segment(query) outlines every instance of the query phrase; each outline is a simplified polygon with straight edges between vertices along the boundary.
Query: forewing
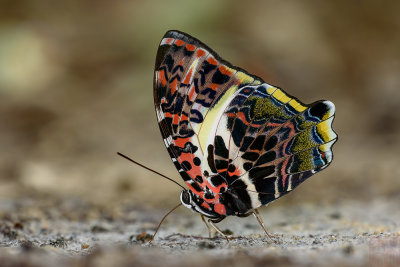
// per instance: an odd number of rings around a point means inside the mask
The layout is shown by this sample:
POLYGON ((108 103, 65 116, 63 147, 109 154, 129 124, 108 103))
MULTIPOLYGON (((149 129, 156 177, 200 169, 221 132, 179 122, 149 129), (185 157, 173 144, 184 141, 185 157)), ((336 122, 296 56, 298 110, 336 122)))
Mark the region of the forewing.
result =
POLYGON ((209 164, 207 156, 208 142, 215 132, 214 121, 219 119, 230 99, 244 86, 251 84, 261 84, 260 79, 250 75, 224 61, 213 51, 198 40, 186 34, 175 31, 169 31, 164 36, 159 47, 156 60, 154 80, 154 100, 157 117, 164 142, 175 165, 184 180, 192 191, 199 196, 209 202, 217 202, 220 192, 226 189, 228 183, 223 179, 213 178, 211 174, 213 171, 209 164))

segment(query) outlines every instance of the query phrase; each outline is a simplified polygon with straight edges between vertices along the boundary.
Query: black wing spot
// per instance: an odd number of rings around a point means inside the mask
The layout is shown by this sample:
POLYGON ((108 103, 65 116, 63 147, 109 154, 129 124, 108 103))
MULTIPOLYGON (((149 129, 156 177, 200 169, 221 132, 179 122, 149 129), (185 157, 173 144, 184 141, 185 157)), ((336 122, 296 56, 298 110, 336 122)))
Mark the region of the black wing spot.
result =
POLYGON ((208 154, 207 161, 210 168, 212 172, 217 173, 217 171, 214 161, 214 147, 213 145, 209 145, 207 149, 208 150, 208 154))
POLYGON ((184 160, 181 164, 184 169, 188 171, 192 169, 192 167, 190 163, 191 162, 185 161, 184 160))
POLYGON ((172 50, 175 52, 177 52, 182 49, 183 46, 179 46, 175 44, 172 45, 172 50))
POLYGON ((240 148, 240 151, 243 152, 247 150, 252 143, 254 139, 253 137, 249 136, 245 136, 243 140, 243 142, 240 148))
POLYGON ((224 141, 224 139, 220 136, 215 136, 214 144, 215 148, 215 155, 222 157, 227 159, 229 156, 229 152, 224 141))
POLYGON ((215 166, 217 170, 221 170, 229 168, 228 167, 228 161, 226 160, 215 160, 215 166))
POLYGON ((181 175, 184 181, 188 181, 192 180, 191 176, 188 176, 190 175, 186 172, 180 172, 181 175))
POLYGON ((276 155, 275 151, 270 151, 266 153, 261 156, 258 160, 256 164, 257 165, 255 166, 260 165, 273 161, 276 157, 276 155))
POLYGON ((267 141, 264 147, 265 152, 266 151, 270 150, 276 146, 278 139, 275 135, 274 135, 270 137, 267 141))
POLYGON ((172 73, 174 74, 175 72, 179 71, 183 72, 184 70, 183 66, 179 65, 178 65, 173 69, 172 73))
POLYGON ((166 63, 169 72, 171 72, 174 64, 174 61, 171 55, 169 54, 168 54, 165 59, 164 62, 165 65, 166 63))
POLYGON ((229 82, 230 77, 228 75, 222 74, 220 70, 218 69, 217 69, 212 78, 212 83, 219 84, 223 84, 227 82, 228 80, 229 82))
POLYGON ((203 190, 201 186, 196 183, 192 182, 194 183, 191 183, 191 186, 198 192, 202 192, 203 190))
POLYGON ((207 61, 203 61, 203 65, 202 66, 204 74, 207 74, 216 68, 218 66, 208 63, 207 61))
POLYGON ((201 162, 201 160, 197 157, 196 156, 193 160, 193 162, 196 166, 200 166, 201 162))
POLYGON ((229 164, 228 171, 229 172, 234 172, 236 170, 236 166, 232 164, 229 164))
POLYGON ((259 135, 254 141, 251 145, 250 148, 252 150, 257 150, 261 151, 263 147, 266 137, 265 135, 259 135))
POLYGON ((194 51, 190 51, 186 49, 186 48, 185 46, 184 52, 184 56, 189 57, 191 57, 194 53, 194 51))
POLYGON ((246 160, 253 161, 257 160, 259 156, 259 153, 255 152, 251 152, 251 151, 249 152, 245 152, 241 157, 246 160))
POLYGON ((276 177, 270 177, 272 178, 260 179, 255 181, 254 183, 256 190, 261 193, 259 193, 259 199, 263 205, 264 205, 274 200, 275 200, 275 183, 276 177))
POLYGON ((195 180, 200 183, 203 183, 203 179, 202 176, 199 175, 195 177, 195 180))
POLYGON ((309 109, 309 113, 311 116, 318 117, 320 119, 322 119, 323 115, 325 115, 326 114, 328 110, 328 106, 323 102, 318 102, 309 109))
POLYGON ((211 177, 210 180, 213 186, 214 185, 216 187, 220 186, 220 185, 225 183, 226 182, 224 178, 219 175, 218 175, 211 177))
POLYGON ((253 164, 249 162, 247 162, 243 164, 243 167, 245 171, 249 171, 253 166, 253 164))
POLYGON ((194 116, 190 116, 190 121, 194 122, 195 123, 199 123, 203 122, 203 117, 200 111, 193 109, 191 111, 191 115, 192 115, 194 116))
POLYGON ((265 167, 256 167, 250 170, 249 173, 249 177, 254 181, 256 181, 258 179, 266 177, 274 173, 275 169, 275 167, 273 166, 267 166, 265 167))
POLYGON ((246 128, 246 127, 243 122, 239 119, 236 119, 234 125, 232 132, 232 137, 234 142, 237 147, 240 147, 241 140, 242 140, 245 134, 246 128))
POLYGON ((214 196, 211 191, 210 191, 208 187, 205 187, 205 191, 204 196, 205 199, 213 199, 214 197, 214 196))

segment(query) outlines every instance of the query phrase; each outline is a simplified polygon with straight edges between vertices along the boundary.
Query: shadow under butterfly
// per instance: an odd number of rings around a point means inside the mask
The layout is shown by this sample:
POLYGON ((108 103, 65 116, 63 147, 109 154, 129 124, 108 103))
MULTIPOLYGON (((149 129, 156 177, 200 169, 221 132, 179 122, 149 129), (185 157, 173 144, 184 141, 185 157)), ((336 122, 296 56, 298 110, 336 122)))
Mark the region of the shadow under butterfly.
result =
MULTIPOLYGON (((211 235, 211 227, 223 236, 226 237, 215 224, 231 215, 241 217, 254 215, 264 231, 268 234, 257 209, 288 193, 312 175, 326 168, 333 159, 332 148, 338 137, 332 128, 335 109, 333 102, 322 100, 309 104, 305 104, 277 87, 273 86, 220 58, 217 53, 195 38, 185 33, 173 30, 166 33, 162 39, 157 52, 154 79, 154 103, 160 130, 165 144, 175 166, 188 187, 182 191, 180 197, 181 203, 168 213, 161 221, 153 237, 153 239, 165 217, 182 204, 188 208, 200 214, 211 235)), ((118 154, 143 167, 144 166, 119 153, 118 154)), ((152 170, 154 172, 168 179, 172 179, 152 170)))

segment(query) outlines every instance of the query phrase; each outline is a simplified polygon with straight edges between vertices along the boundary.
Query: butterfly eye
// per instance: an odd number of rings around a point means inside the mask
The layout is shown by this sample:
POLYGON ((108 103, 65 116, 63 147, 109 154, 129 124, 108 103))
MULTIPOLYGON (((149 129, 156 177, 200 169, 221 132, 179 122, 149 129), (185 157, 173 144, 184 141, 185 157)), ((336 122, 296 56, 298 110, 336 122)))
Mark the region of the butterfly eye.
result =
POLYGON ((190 205, 191 199, 190 195, 188 191, 185 190, 181 192, 181 202, 185 205, 190 205))

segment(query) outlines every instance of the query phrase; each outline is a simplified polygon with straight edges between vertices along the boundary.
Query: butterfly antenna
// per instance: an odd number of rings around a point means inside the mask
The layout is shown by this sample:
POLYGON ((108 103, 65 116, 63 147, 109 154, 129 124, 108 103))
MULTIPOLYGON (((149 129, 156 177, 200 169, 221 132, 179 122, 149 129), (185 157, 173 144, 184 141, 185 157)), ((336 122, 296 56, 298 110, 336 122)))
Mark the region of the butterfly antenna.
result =
POLYGON ((172 213, 175 210, 183 204, 181 203, 180 203, 172 209, 165 215, 164 216, 158 225, 154 234, 149 242, 150 244, 153 241, 161 225, 168 215, 172 213))
POLYGON ((141 167, 154 173, 159 175, 160 176, 173 182, 185 190, 187 190, 184 187, 174 180, 173 179, 166 176, 150 168, 145 166, 142 164, 137 162, 125 155, 119 152, 117 152, 117 156, 118 155, 130 161, 135 164, 140 166, 141 167))

